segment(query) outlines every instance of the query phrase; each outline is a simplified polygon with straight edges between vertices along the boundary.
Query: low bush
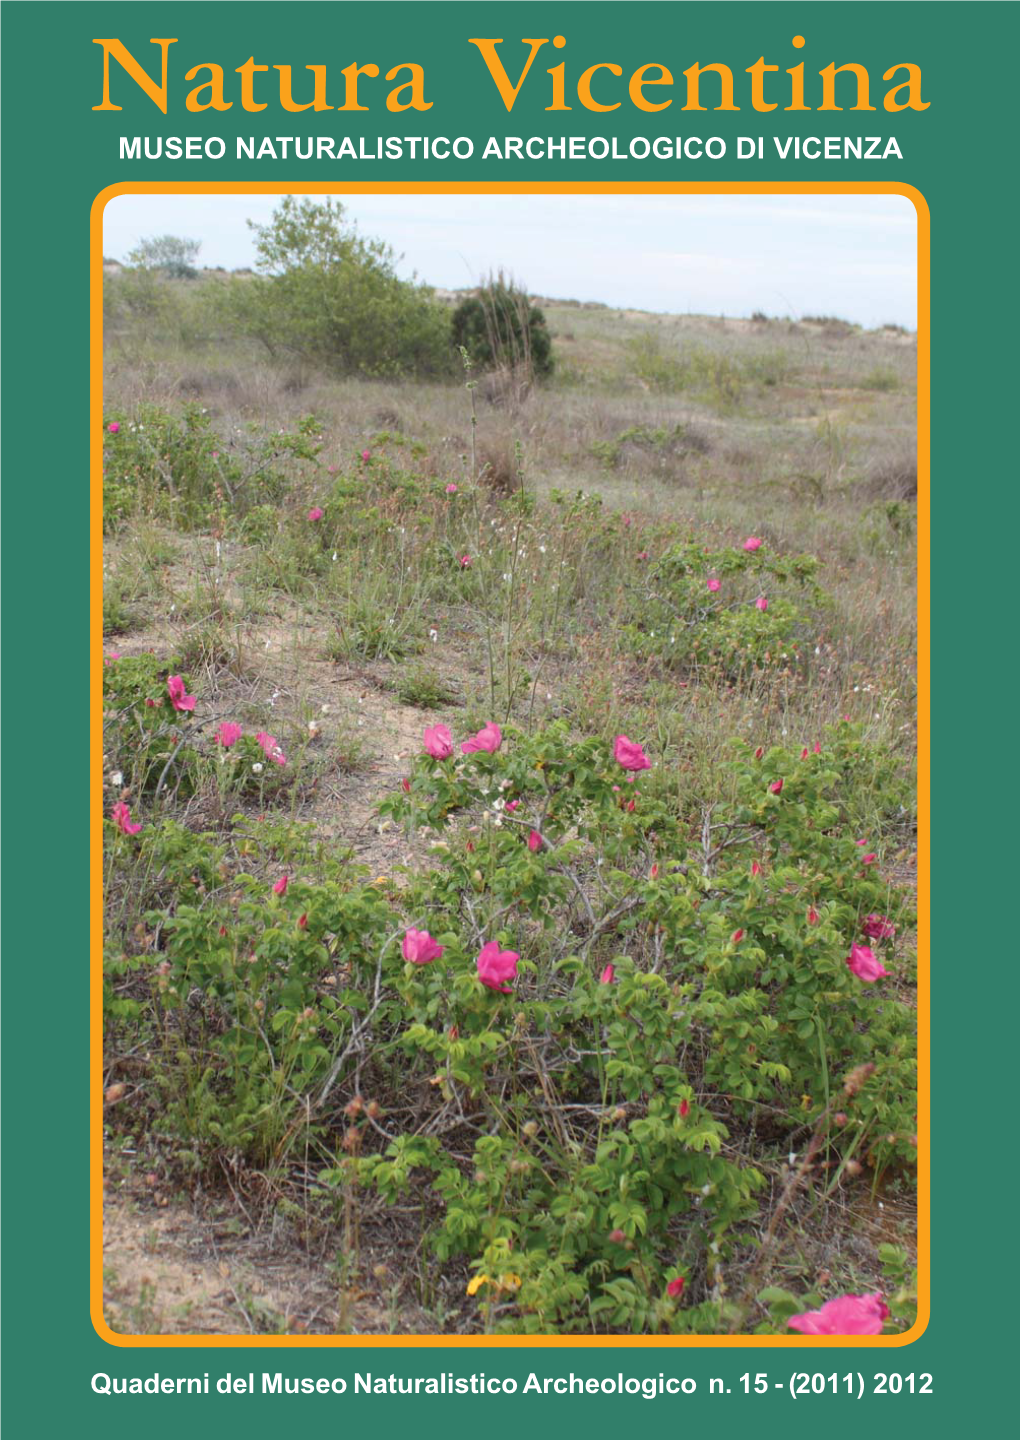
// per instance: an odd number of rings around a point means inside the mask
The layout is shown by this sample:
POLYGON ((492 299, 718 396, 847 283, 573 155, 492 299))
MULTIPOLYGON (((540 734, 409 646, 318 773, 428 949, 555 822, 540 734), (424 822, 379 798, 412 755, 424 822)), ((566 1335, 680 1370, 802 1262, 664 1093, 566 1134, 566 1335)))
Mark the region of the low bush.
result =
POLYGON ((225 443, 216 435, 206 408, 187 403, 178 412, 143 404, 131 418, 118 413, 106 417, 103 470, 104 528, 113 532, 133 513, 149 514, 184 530, 204 529, 213 523, 244 519, 251 509, 278 504, 294 477, 294 470, 314 463, 319 452, 317 440, 321 425, 314 416, 305 416, 292 431, 263 432, 254 426, 225 443))
POLYGON ((825 604, 825 596, 816 583, 817 561, 808 555, 780 556, 751 536, 744 548, 709 549, 692 540, 673 545, 655 562, 643 551, 639 557, 649 570, 645 583, 631 582, 629 607, 624 614, 624 632, 636 653, 667 665, 735 675, 775 662, 793 666, 801 659, 801 645, 808 632, 810 616, 825 604))
POLYGON ((468 1266, 470 1296, 486 1329, 522 1331, 719 1331, 741 1323, 750 1305, 760 1325, 785 1324, 784 1300, 745 1295, 738 1282, 776 1147, 802 1149, 816 1185, 830 1187, 853 1168, 909 1164, 913 1154, 913 1011, 894 932, 912 919, 904 899, 879 875, 879 859, 841 826, 838 793, 863 740, 849 725, 800 748, 744 749, 733 761, 735 800, 698 823, 672 812, 643 748, 619 736, 612 751, 557 724, 530 737, 489 725, 461 745, 440 725, 382 815, 430 836, 435 866, 393 881, 335 861, 315 881, 302 877, 310 839, 299 828, 235 822, 241 837, 233 865, 213 842, 164 821, 131 834, 110 823, 111 858, 158 873, 162 904, 148 916, 149 951, 110 957, 111 1025, 152 1023, 161 1037, 161 1061, 147 1090, 185 1165, 201 1169, 228 1154, 278 1166, 310 1144, 323 1156, 339 1140, 319 1182, 345 1208, 366 1190, 419 1207, 437 1260, 468 1266))

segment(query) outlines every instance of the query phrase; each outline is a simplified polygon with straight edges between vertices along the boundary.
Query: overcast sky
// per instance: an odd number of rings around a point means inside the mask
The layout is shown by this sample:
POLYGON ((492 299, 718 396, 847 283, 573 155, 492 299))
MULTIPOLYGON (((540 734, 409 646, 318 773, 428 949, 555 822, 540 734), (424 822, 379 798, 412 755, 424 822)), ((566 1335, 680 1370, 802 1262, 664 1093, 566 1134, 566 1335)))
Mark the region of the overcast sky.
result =
MULTIPOLYGON (((385 239, 402 258, 398 269, 444 289, 465 288, 498 266, 512 271, 533 293, 662 312, 747 316, 757 309, 773 316, 834 315, 871 327, 890 322, 916 328, 916 216, 910 201, 900 196, 532 196, 354 195, 343 201, 362 233, 385 239)), ((233 269, 251 265, 255 257, 246 218, 267 222, 278 199, 269 195, 153 196, 116 197, 105 209, 104 254, 123 259, 141 237, 167 233, 202 240, 199 264, 233 269)))

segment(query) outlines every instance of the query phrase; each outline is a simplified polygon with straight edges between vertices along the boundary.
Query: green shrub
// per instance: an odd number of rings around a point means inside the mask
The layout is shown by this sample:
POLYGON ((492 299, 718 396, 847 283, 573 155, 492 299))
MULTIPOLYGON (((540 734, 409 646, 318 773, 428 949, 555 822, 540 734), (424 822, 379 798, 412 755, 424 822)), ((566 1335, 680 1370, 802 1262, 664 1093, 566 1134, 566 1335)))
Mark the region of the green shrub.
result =
POLYGON ((540 376, 549 375, 553 369, 552 343, 543 312, 532 303, 526 291, 500 273, 462 301, 452 313, 452 331, 454 346, 466 351, 472 362, 480 368, 520 371, 540 376))
POLYGON ((206 409, 189 403, 176 413, 153 405, 142 405, 133 417, 107 416, 105 424, 104 467, 104 525, 115 530, 130 514, 143 510, 186 530, 203 529, 217 518, 243 519, 250 509, 280 503, 294 469, 316 461, 321 424, 313 415, 302 418, 293 431, 267 434, 253 427, 228 447, 215 433, 206 409))
POLYGON ((455 696, 448 681, 427 665, 417 664, 407 668, 398 678, 396 685, 397 697, 403 704, 429 710, 439 709, 455 702, 455 696))
POLYGON ((709 448, 707 440, 697 431, 685 424, 676 424, 671 427, 632 426, 621 432, 613 440, 593 442, 590 447, 591 451, 605 468, 611 470, 618 466, 625 450, 629 446, 654 454, 676 456, 691 454, 705 454, 709 448))
POLYGON ((896 372, 888 366, 877 366, 868 372, 860 381, 861 388, 879 392, 890 392, 897 389, 899 385, 899 380, 896 372))
POLYGON ((323 202, 286 196, 267 225, 249 223, 255 235, 258 277, 234 280, 225 296, 225 308, 239 329, 261 341, 272 355, 294 354, 342 373, 440 375, 453 371, 448 314, 423 284, 398 278, 394 252, 384 242, 363 237, 347 222, 344 207, 330 198, 323 202))
POLYGON ((821 607, 826 599, 814 579, 819 564, 812 556, 777 556, 767 546, 752 552, 737 548, 711 551, 692 540, 672 546, 650 569, 646 583, 632 585, 623 631, 636 653, 673 667, 693 667, 732 676, 770 663, 796 664, 810 615, 808 606, 821 607))
MULTIPOLYGON (((560 724, 532 737, 502 736, 497 751, 421 760, 383 813, 431 832, 438 865, 395 884, 346 865, 318 883, 299 878, 300 837, 278 826, 241 843, 240 856, 278 857, 265 879, 224 864, 223 850, 166 822, 110 844, 137 853, 160 878, 162 905, 147 918, 161 933, 159 957, 115 971, 158 1021, 166 1052, 148 1103, 159 1105, 186 1164, 204 1166, 226 1152, 281 1164, 291 1148, 325 1147, 328 1125, 346 1117, 340 1153, 320 1177, 327 1194, 371 1184, 390 1202, 412 1190, 436 1216, 429 1243, 441 1263, 461 1256, 476 1276, 470 1289, 490 1328, 523 1331, 603 1329, 690 1331, 726 1330, 740 1308, 713 1294, 715 1272, 740 1253, 764 1183, 755 1128, 764 1114, 773 1134, 809 1135, 835 1165, 909 1163, 913 1154, 913 1016, 902 975, 871 985, 849 972, 847 954, 871 914, 889 910, 890 887, 837 818, 848 749, 840 729, 802 753, 780 747, 734 760, 737 799, 692 840, 641 773, 622 769, 599 741, 574 742, 560 724), (481 984, 476 957, 487 942, 512 952, 508 994, 481 984), (401 954, 407 928, 429 931, 443 952, 427 964, 401 954), (469 1158, 462 1160, 466 1114, 473 1117, 469 1158), (666 1288, 679 1276, 687 1282, 682 1300, 666 1288)), ((897 900, 895 921, 909 924, 910 911, 897 900)), ((110 1021, 139 1022, 121 1007, 110 1021)))

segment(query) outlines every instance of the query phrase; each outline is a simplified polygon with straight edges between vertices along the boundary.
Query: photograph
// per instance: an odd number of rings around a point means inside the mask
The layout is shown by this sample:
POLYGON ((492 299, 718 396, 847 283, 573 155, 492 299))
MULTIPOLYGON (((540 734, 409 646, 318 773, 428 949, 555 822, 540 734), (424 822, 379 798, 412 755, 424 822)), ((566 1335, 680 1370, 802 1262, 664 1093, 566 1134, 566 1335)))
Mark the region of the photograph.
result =
POLYGON ((102 361, 102 952, 93 957, 102 1010, 102 1316, 113 1337, 446 1337, 451 1343, 558 1337, 575 1344, 694 1338, 908 1337, 919 1315, 918 1046, 927 1026, 927 964, 918 969, 919 550, 918 411, 927 404, 926 255, 914 201, 894 185, 835 193, 682 193, 680 186, 588 186, 589 193, 465 193, 455 185, 281 186, 150 187, 105 198, 92 339, 102 361))

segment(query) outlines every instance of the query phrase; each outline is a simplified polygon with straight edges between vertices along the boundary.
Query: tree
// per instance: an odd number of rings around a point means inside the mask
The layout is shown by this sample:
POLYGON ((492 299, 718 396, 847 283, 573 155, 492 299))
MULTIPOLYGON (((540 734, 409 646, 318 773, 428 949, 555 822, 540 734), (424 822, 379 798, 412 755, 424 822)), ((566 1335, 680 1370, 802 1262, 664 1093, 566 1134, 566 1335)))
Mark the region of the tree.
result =
POLYGON ((258 276, 235 287, 234 298, 244 328, 262 340, 272 352, 287 350, 340 371, 374 374, 435 373, 451 368, 448 315, 416 277, 406 282, 395 273, 396 254, 384 241, 363 237, 349 221, 342 205, 328 198, 325 203, 285 196, 267 225, 248 222, 255 236, 258 276))
POLYGON ((170 235, 163 235, 141 239, 137 247, 128 256, 128 264, 143 270, 159 270, 172 279, 194 279, 197 274, 195 263, 202 243, 192 239, 170 235))
POLYGON ((544 315, 531 301, 525 289, 500 270, 457 306, 452 318, 453 339, 456 346, 465 348, 473 362, 481 368, 526 375, 528 379, 550 373, 553 367, 552 346, 544 315))

